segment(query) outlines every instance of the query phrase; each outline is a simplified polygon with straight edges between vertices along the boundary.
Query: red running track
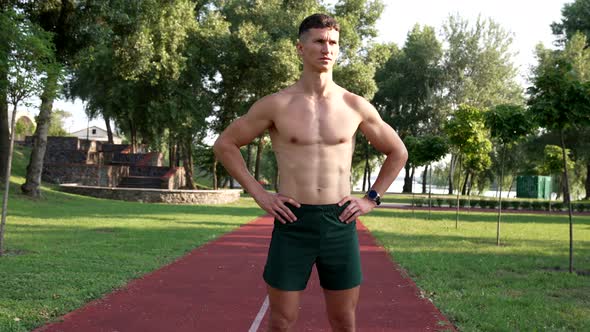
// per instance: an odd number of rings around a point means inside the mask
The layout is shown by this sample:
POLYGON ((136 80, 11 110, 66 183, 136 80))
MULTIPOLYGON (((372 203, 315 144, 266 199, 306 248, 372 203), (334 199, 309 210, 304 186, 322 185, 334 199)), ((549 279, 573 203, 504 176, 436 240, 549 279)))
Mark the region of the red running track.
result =
MULTIPOLYGON (((229 331, 255 331, 255 317, 261 317, 257 331, 266 331, 268 312, 260 313, 267 293, 262 275, 272 228, 272 220, 268 217, 261 217, 193 251, 176 261, 139 279, 131 281, 127 286, 62 317, 60 321, 41 327, 35 331, 91 332, 96 331, 123 332, 176 331, 202 331, 206 332, 229 331)), ((412 280, 404 276, 382 247, 378 246, 366 228, 359 222, 358 227, 364 278, 357 313, 357 326, 359 332, 388 331, 421 331, 454 330, 452 326, 428 299, 421 298, 418 289, 412 280)), ((324 300, 315 270, 302 299, 297 331, 330 331, 324 308, 324 300)))

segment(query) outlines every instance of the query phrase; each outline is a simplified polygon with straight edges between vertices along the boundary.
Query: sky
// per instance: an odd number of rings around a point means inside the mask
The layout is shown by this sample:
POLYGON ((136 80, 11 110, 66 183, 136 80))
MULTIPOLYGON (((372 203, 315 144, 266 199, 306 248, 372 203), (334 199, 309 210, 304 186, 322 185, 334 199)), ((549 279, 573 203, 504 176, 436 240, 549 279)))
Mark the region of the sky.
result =
MULTIPOLYGON (((561 10, 564 4, 573 2, 573 0, 550 0, 546 1, 532 0, 389 0, 383 0, 385 7, 381 17, 377 23, 379 34, 376 41, 383 42, 395 42, 400 48, 404 44, 408 31, 417 23, 421 25, 429 25, 435 28, 438 34, 439 40, 442 40, 441 27, 450 14, 458 14, 470 22, 475 22, 479 14, 484 18, 491 18, 506 30, 513 34, 513 52, 517 54, 514 60, 515 65, 519 68, 519 81, 524 85, 531 66, 535 64, 534 50, 536 45, 541 42, 547 47, 551 47, 554 39, 550 27, 550 23, 561 20, 561 10)), ((79 100, 72 102, 61 100, 56 100, 53 107, 65 110, 71 113, 72 117, 66 120, 65 129, 71 132, 86 128, 87 124, 95 125, 104 129, 105 125, 103 120, 93 120, 89 122, 84 112, 83 103, 79 100)), ((31 110, 34 115, 38 112, 31 110)))

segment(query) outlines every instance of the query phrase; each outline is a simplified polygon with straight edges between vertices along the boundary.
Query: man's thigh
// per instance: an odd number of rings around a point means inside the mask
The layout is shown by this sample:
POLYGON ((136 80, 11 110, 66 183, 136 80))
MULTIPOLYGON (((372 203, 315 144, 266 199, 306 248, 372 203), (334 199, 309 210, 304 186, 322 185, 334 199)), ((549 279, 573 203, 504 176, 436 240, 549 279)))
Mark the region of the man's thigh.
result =
POLYGON ((279 317, 286 319, 290 321, 295 321, 298 317, 300 297, 301 291, 286 291, 275 288, 269 285, 267 285, 268 294, 269 298, 269 305, 271 316, 279 317))
POLYGON ((360 286, 349 289, 341 290, 332 290, 324 289, 324 295, 326 303, 326 307, 327 311, 330 316, 340 316, 349 314, 353 314, 357 305, 360 292, 360 286))

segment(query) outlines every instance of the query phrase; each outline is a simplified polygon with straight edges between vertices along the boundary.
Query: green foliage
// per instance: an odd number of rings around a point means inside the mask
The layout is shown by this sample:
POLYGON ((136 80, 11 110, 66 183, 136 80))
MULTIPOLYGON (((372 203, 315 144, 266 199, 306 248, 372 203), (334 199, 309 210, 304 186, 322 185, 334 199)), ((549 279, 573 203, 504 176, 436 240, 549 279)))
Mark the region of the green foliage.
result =
POLYGON ((465 105, 461 105, 447 121, 444 126, 444 130, 449 139, 450 144, 454 147, 455 151, 463 156, 466 169, 477 171, 481 171, 488 168, 491 163, 489 152, 491 152, 491 143, 488 138, 489 133, 484 122, 483 112, 475 107, 465 105))
POLYGON ((590 0, 576 0, 572 2, 564 4, 561 12, 562 14, 562 18, 561 22, 552 22, 551 27, 554 35, 558 38, 558 42, 564 44, 573 37, 576 33, 581 32, 585 34, 590 39, 590 19, 588 14, 590 11, 590 0))
POLYGON ((399 134, 403 138, 407 136, 418 136, 428 133, 439 133, 443 115, 436 105, 436 95, 442 86, 442 72, 439 65, 442 55, 441 43, 437 39, 433 28, 428 26, 422 27, 416 25, 408 34, 406 42, 402 50, 392 49, 391 57, 376 71, 375 79, 379 89, 373 100, 385 121, 389 123, 399 134))
POLYGON ((585 49, 586 39, 582 34, 576 34, 566 45, 564 50, 552 50, 544 49, 542 45, 537 45, 537 56, 539 60, 538 66, 534 69, 533 86, 528 89, 530 97, 528 102, 530 113, 540 126, 548 129, 561 130, 572 126, 577 127, 587 126, 590 122, 590 49, 585 49))
POLYGON ((496 139, 502 144, 508 144, 513 142, 522 137, 532 133, 534 125, 526 111, 525 108, 520 105, 501 104, 496 106, 484 113, 485 121, 486 126, 489 128, 491 137, 496 139))
POLYGON ((403 141, 408 151, 408 163, 414 167, 426 165, 439 160, 449 152, 449 146, 446 139, 444 137, 431 135, 425 135, 420 137, 406 136, 403 141))
POLYGON ((65 122, 67 118, 71 117, 71 113, 63 110, 55 109, 51 114, 51 120, 49 129, 48 136, 69 136, 68 132, 64 128, 65 122))
POLYGON ((513 63, 514 54, 510 52, 512 41, 512 34, 505 30, 497 23, 491 19, 483 19, 479 17, 473 25, 459 15, 449 16, 443 27, 444 40, 448 46, 445 51, 443 65, 445 76, 444 98, 448 108, 452 110, 462 104, 468 104, 480 108, 487 108, 504 103, 517 104, 522 100, 520 87, 516 82, 517 70, 513 63))
MULTIPOLYGON (((547 175, 562 173, 564 171, 563 167, 564 165, 562 155, 562 149, 560 146, 552 145, 546 145, 544 151, 544 161, 543 165, 539 169, 539 173, 547 175)), ((569 170, 573 170, 574 166, 574 163, 569 157, 571 153, 569 149, 565 149, 566 159, 566 164, 569 170)))

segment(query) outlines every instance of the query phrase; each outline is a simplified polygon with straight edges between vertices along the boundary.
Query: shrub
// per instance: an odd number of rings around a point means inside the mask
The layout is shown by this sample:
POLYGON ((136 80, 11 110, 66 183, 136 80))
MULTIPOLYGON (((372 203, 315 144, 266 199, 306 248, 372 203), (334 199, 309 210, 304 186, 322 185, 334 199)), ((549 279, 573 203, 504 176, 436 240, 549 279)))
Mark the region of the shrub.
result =
POLYGON ((575 211, 580 212, 584 212, 585 208, 584 203, 575 203, 571 204, 573 205, 572 207, 575 211))
POLYGON ((480 199, 472 199, 469 203, 470 207, 474 208, 478 206, 478 205, 482 205, 480 203, 480 199))
POLYGON ((461 198, 459 201, 459 205, 462 209, 463 208, 467 205, 468 201, 468 199, 461 198))
POLYGON ((516 200, 512 200, 514 201, 509 201, 510 205, 512 209, 517 210, 521 207, 521 203, 523 202, 516 200))
POLYGON ((511 202, 509 201, 503 200, 501 203, 503 211, 504 210, 508 209, 511 205, 511 202))
POLYGON ((542 210, 543 208, 543 203, 545 202, 537 201, 533 201, 531 204, 533 210, 542 210))
POLYGON ((542 205, 542 210, 546 211, 550 211, 551 209, 551 205, 552 205, 550 201, 543 201, 541 207, 542 205))
POLYGON ((418 197, 414 198, 414 205, 417 207, 422 207, 424 204, 424 199, 421 197, 418 197))
POLYGON ((496 209, 498 205, 498 201, 494 200, 489 200, 487 203, 488 208, 492 209, 496 209))
POLYGON ((552 210, 555 211, 562 211, 564 209, 564 205, 563 202, 554 202, 556 203, 552 204, 552 210))
POLYGON ((456 199, 452 198, 448 198, 447 201, 448 206, 451 207, 455 207, 457 202, 456 203, 456 199))
POLYGON ((520 201, 520 205, 522 209, 527 210, 531 209, 531 201, 520 201))
POLYGON ((443 205, 444 199, 439 197, 438 197, 434 200, 436 201, 436 205, 439 207, 441 207, 443 205))

